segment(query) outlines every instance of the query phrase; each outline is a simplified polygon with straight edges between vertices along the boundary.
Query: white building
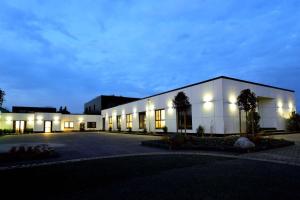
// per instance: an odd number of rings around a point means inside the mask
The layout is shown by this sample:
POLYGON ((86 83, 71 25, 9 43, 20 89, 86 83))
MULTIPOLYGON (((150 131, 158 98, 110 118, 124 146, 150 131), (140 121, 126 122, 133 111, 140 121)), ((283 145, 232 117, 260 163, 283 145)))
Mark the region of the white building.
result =
MULTIPOLYGON (((191 104, 191 109, 188 121, 188 128, 187 132, 194 133, 199 125, 204 127, 206 133, 225 134, 239 133, 239 112, 236 102, 241 90, 249 89, 257 95, 258 99, 258 111, 261 117, 260 124, 261 128, 274 128, 281 130, 285 130, 285 119, 289 117, 290 113, 295 110, 295 91, 242 80, 221 76, 216 78, 183 87, 144 98, 133 102, 102 110, 102 128, 107 130, 110 126, 114 130, 118 130, 118 126, 122 130, 127 130, 130 128, 134 131, 141 131, 145 128, 149 131, 156 132, 160 132, 163 126, 167 126, 169 132, 176 132, 177 127, 176 118, 176 112, 173 108, 172 101, 177 94, 182 91, 188 96, 191 104)), ((242 130, 245 131, 245 116, 242 112, 242 130)))
POLYGON ((35 113, 0 113, 0 129, 5 130, 3 129, 8 129, 13 130, 17 133, 23 133, 27 130, 31 128, 33 132, 44 132, 48 133, 53 132, 79 131, 80 130, 91 131, 100 130, 101 124, 100 125, 101 119, 101 115, 85 115, 53 113, 35 113))

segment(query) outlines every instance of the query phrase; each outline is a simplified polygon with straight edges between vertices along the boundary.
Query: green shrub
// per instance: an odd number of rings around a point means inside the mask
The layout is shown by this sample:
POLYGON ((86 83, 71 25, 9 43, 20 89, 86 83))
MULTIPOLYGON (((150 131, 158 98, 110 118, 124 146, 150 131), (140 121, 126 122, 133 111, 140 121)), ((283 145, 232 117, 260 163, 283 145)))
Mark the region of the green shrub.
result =
POLYGON ((24 133, 33 133, 33 128, 26 128, 24 131, 24 133))
POLYGON ((143 133, 147 133, 147 129, 145 127, 143 130, 143 133))
POLYGON ((292 112, 292 113, 289 119, 287 119, 287 124, 286 122, 287 130, 290 131, 300 131, 300 115, 295 112, 292 112))
POLYGON ((204 136, 204 127, 200 125, 199 125, 196 131, 197 135, 200 136, 204 136))
POLYGON ((121 132, 121 127, 116 128, 118 129, 118 132, 121 132))
POLYGON ((169 144, 172 149, 177 149, 181 147, 186 143, 186 137, 184 135, 180 134, 175 134, 169 138, 169 144))
POLYGON ((128 132, 132 132, 132 128, 130 126, 128 129, 128 132))
POLYGON ((112 127, 109 127, 109 132, 113 131, 112 130, 112 127))
POLYGON ((252 116, 253 114, 253 119, 254 133, 258 133, 260 129, 260 125, 259 122, 261 117, 260 116, 258 112, 250 112, 248 113, 247 126, 247 133, 250 134, 252 133, 252 121, 251 123, 252 116))
POLYGON ((162 129, 164 133, 167 133, 168 131, 168 127, 166 126, 165 125, 162 129))

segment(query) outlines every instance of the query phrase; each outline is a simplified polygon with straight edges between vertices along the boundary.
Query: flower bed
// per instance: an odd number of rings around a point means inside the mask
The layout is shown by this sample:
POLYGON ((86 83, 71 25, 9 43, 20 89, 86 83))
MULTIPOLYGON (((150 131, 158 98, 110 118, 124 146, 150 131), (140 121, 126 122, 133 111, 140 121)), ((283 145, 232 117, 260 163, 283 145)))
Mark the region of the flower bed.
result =
POLYGON ((50 158, 57 157, 59 156, 57 152, 51 147, 45 144, 41 144, 43 145, 29 146, 14 146, 6 153, 1 153, 0 156, 0 162, 4 163, 5 162, 15 162, 22 161, 35 160, 46 159, 50 158))
POLYGON ((220 151, 241 152, 239 153, 258 151, 276 148, 288 146, 295 144, 293 142, 281 139, 275 139, 268 137, 261 137, 249 138, 255 143, 255 147, 252 149, 241 149, 234 146, 235 141, 240 137, 238 136, 216 137, 202 137, 186 136, 180 135, 182 136, 175 136, 169 138, 165 138, 161 140, 143 141, 142 145, 161 148, 179 150, 211 150, 220 151))

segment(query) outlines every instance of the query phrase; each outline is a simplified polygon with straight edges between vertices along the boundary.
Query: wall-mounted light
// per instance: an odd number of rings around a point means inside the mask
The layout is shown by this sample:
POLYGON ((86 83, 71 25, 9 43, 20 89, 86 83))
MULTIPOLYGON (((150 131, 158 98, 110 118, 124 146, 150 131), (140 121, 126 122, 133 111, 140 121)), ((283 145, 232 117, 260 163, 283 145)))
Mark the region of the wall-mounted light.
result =
POLYGON ((13 120, 14 119, 10 116, 6 117, 6 123, 8 124, 12 124, 13 120))
POLYGON ((84 119, 83 117, 79 117, 78 119, 79 123, 81 123, 85 120, 84 119))
POLYGON ((203 101, 204 102, 203 106, 205 110, 211 110, 213 106, 213 98, 211 94, 206 94, 205 96, 204 94, 203 101))
POLYGON ((169 100, 167 104, 168 109, 167 110, 169 115, 172 115, 174 111, 173 105, 173 101, 171 100, 169 100))
POLYGON ((235 95, 230 95, 229 98, 229 107, 230 111, 235 112, 237 109, 237 99, 235 95))
POLYGON ((283 115, 283 105, 282 101, 278 101, 277 104, 278 113, 281 115, 283 115))
POLYGON ((133 109, 133 117, 136 118, 137 114, 137 108, 135 106, 133 109))
POLYGON ((27 122, 28 124, 32 125, 34 122, 34 117, 28 117, 27 122))
POLYGON ((289 108, 289 112, 293 112, 294 110, 293 111, 294 107, 292 102, 289 102, 288 106, 289 108))
POLYGON ((37 122, 38 124, 42 124, 43 120, 43 116, 37 116, 37 122))
POLYGON ((59 124, 59 118, 60 120, 59 116, 55 116, 53 117, 54 121, 54 124, 59 124))

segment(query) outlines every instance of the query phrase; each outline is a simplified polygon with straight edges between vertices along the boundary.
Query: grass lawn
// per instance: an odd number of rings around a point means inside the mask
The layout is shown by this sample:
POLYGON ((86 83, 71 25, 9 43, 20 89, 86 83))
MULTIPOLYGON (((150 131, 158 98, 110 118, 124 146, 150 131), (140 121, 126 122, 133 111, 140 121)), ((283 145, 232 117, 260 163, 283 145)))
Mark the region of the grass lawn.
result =
POLYGON ((177 155, 154 155, 152 156, 141 156, 105 159, 30 168, 22 169, 16 169, 5 171, 0 171, 2 196, 9 195, 11 199, 20 195, 24 198, 37 199, 146 199, 254 199, 256 198, 269 199, 276 197, 290 199, 300 199, 298 188, 300 184, 300 171, 298 167, 242 160, 223 158, 205 156, 177 155))

